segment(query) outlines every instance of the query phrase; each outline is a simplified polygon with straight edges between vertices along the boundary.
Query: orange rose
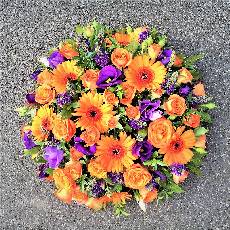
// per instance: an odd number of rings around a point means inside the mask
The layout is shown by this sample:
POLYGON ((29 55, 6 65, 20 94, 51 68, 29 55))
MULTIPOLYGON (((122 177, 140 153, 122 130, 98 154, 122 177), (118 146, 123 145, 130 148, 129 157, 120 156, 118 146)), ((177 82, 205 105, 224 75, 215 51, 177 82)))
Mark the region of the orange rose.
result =
POLYGON ((40 104, 48 104, 52 103, 55 97, 55 91, 48 85, 41 85, 43 86, 39 86, 35 91, 35 101, 39 103, 40 104))
POLYGON ((65 164, 65 168, 64 168, 67 173, 70 174, 74 181, 75 180, 76 180, 80 178, 82 174, 82 166, 80 162, 78 161, 71 161, 65 164))
POLYGON ((135 94, 136 91, 134 87, 129 85, 127 82, 123 82, 121 85, 124 92, 124 98, 121 99, 120 102, 125 105, 127 105, 131 103, 133 98, 134 98, 135 94))
POLYGON ((181 67, 183 62, 183 60, 176 55, 175 54, 175 59, 173 65, 173 66, 177 67, 181 67))
POLYGON ((193 91, 192 91, 195 96, 205 96, 205 92, 204 85, 202 83, 198 83, 198 84, 194 86, 193 91))
POLYGON ((184 124, 193 128, 195 128, 199 126, 200 124, 200 115, 194 114, 190 114, 190 115, 185 117, 184 120, 184 124))
POLYGON ((37 79, 37 83, 43 85, 41 84, 45 84, 47 85, 52 86, 53 75, 52 73, 47 70, 49 69, 46 69, 38 75, 37 79))
POLYGON ((177 81, 179 84, 184 83, 188 83, 192 81, 193 77, 189 70, 185 69, 187 68, 183 68, 179 70, 179 75, 177 81))
POLYGON ((163 106, 166 111, 168 115, 177 116, 181 116, 185 111, 187 107, 186 106, 185 99, 176 94, 174 94, 169 97, 167 102, 165 102, 163 106))
POLYGON ((78 151, 73 147, 71 147, 70 150, 70 157, 71 161, 77 161, 84 156, 84 154, 78 151))
POLYGON ((78 52, 73 48, 71 44, 67 43, 66 43, 64 44, 63 44, 59 50, 59 51, 64 57, 68 59, 72 59, 73 57, 78 56, 78 52))
POLYGON ((164 90, 160 88, 156 90, 155 89, 152 93, 152 97, 151 95, 152 99, 160 98, 164 92, 164 90))
POLYGON ((104 97, 107 102, 112 105, 118 104, 119 101, 115 94, 107 90, 105 90, 104 93, 104 97))
POLYGON ((108 123, 108 127, 111 129, 116 128, 117 124, 118 124, 118 120, 117 117, 115 117, 115 116, 111 118, 108 123))
POLYGON ((74 122, 72 120, 68 119, 62 119, 62 117, 58 115, 54 118, 53 123, 53 129, 52 131, 54 135, 57 140, 61 140, 63 139, 67 141, 70 141, 71 137, 72 138, 76 131, 76 126, 74 122))
POLYGON ((159 148, 169 142, 174 132, 173 126, 171 121, 167 119, 162 117, 163 118, 159 118, 149 124, 148 131, 148 140, 154 147, 159 148))
POLYGON ((90 146, 98 142, 100 138, 100 133, 98 129, 95 127, 94 126, 87 128, 80 136, 80 138, 84 140, 87 145, 90 146))
POLYGON ((145 185, 149 183, 152 178, 152 177, 148 170, 140 165, 141 164, 134 164, 124 172, 124 182, 127 187, 134 189, 141 189, 145 187, 145 185))
POLYGON ((127 51, 126 49, 122 48, 118 48, 114 49, 114 50, 111 55, 111 60, 114 65, 119 69, 124 68, 130 64, 132 60, 132 54, 127 51))
POLYGON ((128 118, 133 119, 139 119, 140 117, 140 113, 139 108, 137 105, 136 107, 131 105, 127 107, 126 110, 126 114, 128 118))
POLYGON ((100 163, 100 162, 97 161, 93 159, 91 159, 88 165, 88 170, 91 176, 93 176, 99 178, 107 178, 107 173, 102 167, 100 163))
POLYGON ((97 87, 96 83, 98 79, 99 73, 99 71, 98 70, 88 69, 90 70, 86 70, 86 71, 81 77, 82 82, 84 86, 84 87, 92 89, 96 89, 97 87))
POLYGON ((148 49, 148 53, 150 57, 154 62, 161 51, 161 46, 159 44, 155 44, 155 43, 151 45, 150 45, 148 49))
POLYGON ((157 189, 155 189, 151 190, 151 191, 145 188, 143 188, 139 190, 140 195, 142 200, 146 203, 150 203, 151 202, 155 199, 157 198, 157 189))
POLYGON ((206 148, 206 135, 204 135, 206 134, 202 135, 198 137, 197 138, 195 143, 195 147, 205 148, 204 149, 206 148))
POLYGON ((114 37, 117 42, 121 45, 123 46, 127 46, 131 41, 131 38, 129 34, 119 33, 115 33, 114 37))

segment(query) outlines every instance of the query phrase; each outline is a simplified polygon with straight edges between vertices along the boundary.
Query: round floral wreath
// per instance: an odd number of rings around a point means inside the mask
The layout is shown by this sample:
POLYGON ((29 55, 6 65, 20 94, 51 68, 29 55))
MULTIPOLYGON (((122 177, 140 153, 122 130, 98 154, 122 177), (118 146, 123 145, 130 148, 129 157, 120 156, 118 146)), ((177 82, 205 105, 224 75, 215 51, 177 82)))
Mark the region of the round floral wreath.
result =
POLYGON ((24 155, 30 155, 33 160, 39 164, 38 169, 39 178, 54 183, 56 187, 55 196, 67 203, 74 201, 96 210, 103 208, 109 204, 113 204, 117 215, 122 214, 126 215, 125 206, 127 200, 134 198, 143 210, 147 209, 145 204, 157 200, 162 200, 183 191, 179 184, 185 180, 190 172, 198 174, 202 159, 206 154, 205 147, 207 130, 205 126, 212 121, 207 111, 216 107, 205 94, 204 86, 201 81, 200 74, 193 64, 203 56, 197 55, 186 57, 176 53, 172 47, 168 44, 166 36, 159 34, 155 28, 151 30, 147 27, 135 28, 128 27, 120 30, 114 30, 95 22, 85 27, 76 26, 76 35, 60 43, 59 47, 51 50, 47 56, 40 59, 40 66, 31 74, 36 83, 35 91, 26 95, 27 105, 18 109, 19 115, 29 117, 28 124, 22 128, 22 136, 25 147, 24 155))

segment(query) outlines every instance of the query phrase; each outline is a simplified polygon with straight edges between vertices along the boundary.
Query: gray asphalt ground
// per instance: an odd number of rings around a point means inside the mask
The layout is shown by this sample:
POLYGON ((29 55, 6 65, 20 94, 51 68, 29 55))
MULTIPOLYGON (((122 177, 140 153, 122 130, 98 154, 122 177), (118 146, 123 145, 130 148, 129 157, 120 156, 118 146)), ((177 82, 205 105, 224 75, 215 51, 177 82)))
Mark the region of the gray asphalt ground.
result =
POLYGON ((60 1, 35 1, 5 0, 0 3, 1 10, 0 14, 1 56, 1 91, 0 102, 2 111, 1 116, 1 192, 0 229, 8 230, 23 229, 141 229, 230 229, 229 206, 229 168, 229 144, 230 134, 229 109, 230 103, 229 96, 230 92, 229 69, 229 1, 166 1, 154 0, 130 1, 126 0, 88 1, 76 1, 72 0, 60 1), (35 66, 36 58, 40 56, 50 48, 55 46, 70 33, 76 23, 86 23, 95 18, 101 22, 116 27, 120 27, 128 23, 134 26, 148 25, 157 26, 160 31, 168 33, 171 43, 179 50, 188 55, 204 51, 207 55, 199 65, 205 80, 207 92, 213 97, 219 108, 212 112, 214 119, 208 138, 208 146, 209 154, 202 166, 202 177, 192 176, 185 184, 186 193, 179 195, 161 205, 150 205, 146 214, 142 213, 134 202, 128 204, 128 209, 132 214, 127 218, 118 218, 112 215, 112 209, 97 213, 82 207, 75 205, 68 206, 55 199, 52 195, 52 186, 39 181, 36 176, 35 167, 29 159, 20 160, 19 155, 23 148, 19 136, 19 130, 23 123, 23 119, 19 119, 14 109, 22 105, 27 91, 33 89, 33 84, 29 77, 35 66))

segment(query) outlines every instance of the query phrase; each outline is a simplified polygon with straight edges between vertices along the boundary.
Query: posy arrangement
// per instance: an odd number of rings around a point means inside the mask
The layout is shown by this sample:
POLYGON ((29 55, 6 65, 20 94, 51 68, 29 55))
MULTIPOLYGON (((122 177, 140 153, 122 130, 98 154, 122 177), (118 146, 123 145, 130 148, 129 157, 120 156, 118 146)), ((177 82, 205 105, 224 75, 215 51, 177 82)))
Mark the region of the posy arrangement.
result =
POLYGON ((159 34, 155 28, 142 27, 133 29, 129 26, 119 30, 110 29, 94 21, 85 27, 81 26, 76 27, 75 36, 61 42, 57 48, 50 50, 46 57, 40 58, 40 64, 33 73, 32 77, 36 83, 35 90, 26 95, 27 105, 18 109, 19 115, 28 117, 28 123, 22 129, 22 138, 25 146, 24 155, 30 155, 34 162, 38 164, 38 177, 55 184, 55 196, 66 203, 76 202, 96 210, 104 208, 109 204, 114 205, 116 215, 126 214, 125 205, 128 200, 135 199, 142 209, 146 211, 146 204, 156 200, 162 200, 183 191, 180 185, 191 173, 199 174, 199 168, 205 155, 207 126, 212 120, 207 110, 215 108, 215 104, 206 96, 204 86, 199 72, 194 65, 203 55, 197 55, 186 57, 175 52, 173 48, 168 44, 166 36, 159 34))

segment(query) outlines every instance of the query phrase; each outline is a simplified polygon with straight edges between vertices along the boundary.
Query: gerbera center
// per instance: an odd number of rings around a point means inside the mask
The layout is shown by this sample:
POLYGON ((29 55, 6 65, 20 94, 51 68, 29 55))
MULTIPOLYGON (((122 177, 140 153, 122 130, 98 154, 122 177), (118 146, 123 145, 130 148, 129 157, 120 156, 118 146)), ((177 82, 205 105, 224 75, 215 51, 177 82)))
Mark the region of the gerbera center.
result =
POLYGON ((184 142, 180 139, 178 139, 174 141, 171 143, 171 149, 176 152, 181 152, 184 148, 184 142))
POLYGON ((154 74, 151 70, 151 69, 144 67, 140 69, 139 72, 138 77, 140 82, 144 83, 148 83, 152 81, 154 76, 154 74))

